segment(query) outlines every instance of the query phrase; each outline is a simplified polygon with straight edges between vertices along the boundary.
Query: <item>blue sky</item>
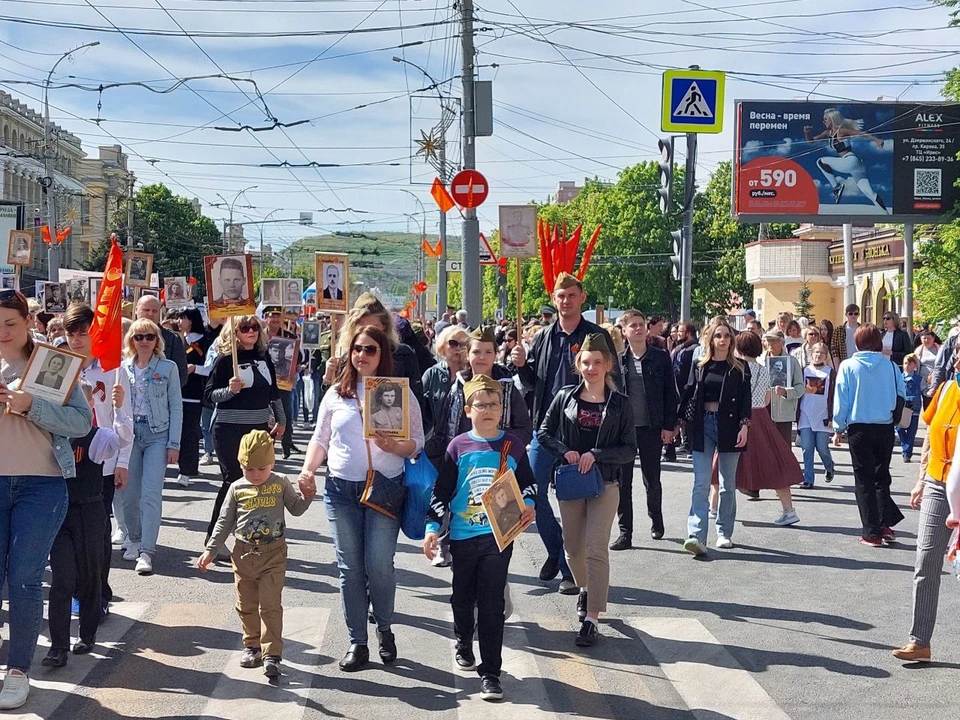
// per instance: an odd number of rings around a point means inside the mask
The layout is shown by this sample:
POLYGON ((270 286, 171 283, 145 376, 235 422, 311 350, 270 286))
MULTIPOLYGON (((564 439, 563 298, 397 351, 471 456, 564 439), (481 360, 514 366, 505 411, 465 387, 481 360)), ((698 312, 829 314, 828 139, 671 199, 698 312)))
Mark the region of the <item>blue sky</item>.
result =
MULTIPOLYGON (((97 39, 102 43, 61 64, 53 82, 102 83, 144 81, 159 90, 184 77, 220 73, 255 80, 272 112, 281 122, 312 121, 293 128, 254 133, 216 131, 213 126, 264 125, 264 109, 228 80, 198 80, 165 95, 134 86, 97 92, 55 87, 51 92, 52 118, 82 138, 88 154, 120 139, 141 182, 164 181, 180 194, 200 198, 207 214, 221 222, 227 212, 209 205, 255 184, 238 202, 237 219, 286 218, 310 210, 321 228, 339 230, 414 229, 404 213, 419 213, 419 205, 405 190, 415 193, 428 210, 427 231, 436 232, 436 214, 425 185, 434 175, 420 162, 410 166, 410 138, 435 120, 437 99, 405 95, 428 84, 416 69, 390 60, 400 53, 442 82, 460 74, 459 43, 448 0, 130 0, 0 0, 0 86, 39 110, 42 88, 10 81, 41 82, 60 52, 97 39), (117 27, 173 32, 241 33, 230 37, 129 35, 10 22, 11 18, 103 28, 117 27), (280 162, 377 163, 366 167, 283 169, 256 166, 280 162), (335 33, 302 37, 249 37, 258 33, 308 32, 335 33), (422 43, 399 51, 398 44, 422 43)), ((476 3, 479 77, 494 81, 495 136, 477 140, 478 166, 490 182, 492 193, 480 212, 482 231, 494 229, 497 205, 547 199, 561 180, 614 179, 620 167, 657 157, 662 69, 692 65, 728 71, 725 132, 701 138, 701 177, 732 154, 732 109, 735 99, 812 99, 817 100, 938 99, 941 72, 960 63, 960 29, 947 29, 948 12, 924 0, 719 0, 717 8, 695 0, 485 0, 476 3)), ((288 224, 267 227, 265 238, 279 247, 313 231, 288 224)), ((442 86, 459 97, 459 79, 442 86)), ((459 151, 457 129, 449 151, 459 151)))

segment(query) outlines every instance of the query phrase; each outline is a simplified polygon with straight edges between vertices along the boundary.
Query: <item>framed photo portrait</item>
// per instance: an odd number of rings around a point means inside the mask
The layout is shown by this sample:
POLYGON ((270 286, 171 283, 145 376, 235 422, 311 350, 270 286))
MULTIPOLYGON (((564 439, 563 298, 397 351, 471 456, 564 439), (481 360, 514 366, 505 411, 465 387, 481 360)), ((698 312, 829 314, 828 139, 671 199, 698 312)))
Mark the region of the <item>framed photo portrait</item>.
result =
POLYGON ((150 296, 159 299, 159 290, 151 288, 147 288, 145 289, 140 289, 139 292, 140 297, 146 296, 150 296))
POLYGON ((523 258, 536 257, 538 253, 538 243, 536 234, 537 220, 537 207, 533 205, 511 205, 499 207, 500 238, 501 242, 500 253, 502 257, 515 258, 523 258))
POLYGON ((522 513, 525 507, 516 477, 512 470, 508 470, 502 474, 482 493, 481 500, 490 526, 493 531, 496 541, 501 552, 519 536, 527 526, 521 522, 522 513))
POLYGON ((332 254, 316 253, 316 290, 316 304, 318 309, 333 313, 346 313, 349 309, 349 258, 347 254, 332 254))
POLYGON ((363 410, 364 438, 371 439, 379 432, 397 439, 409 439, 410 433, 409 382, 407 378, 371 377, 364 380, 363 410))
POLYGON ((145 288, 151 287, 151 279, 153 263, 153 254, 131 251, 127 253, 125 271, 126 284, 132 287, 145 288))
POLYGON ((302 346, 306 349, 314 349, 319 348, 320 344, 321 324, 319 321, 304 321, 302 324, 302 346))
POLYGON ((14 274, 6 273, 8 274, 0 274, 0 290, 19 290, 19 278, 14 274))
POLYGON ((296 380, 296 368, 299 349, 299 339, 276 336, 267 341, 267 351, 276 369, 277 387, 281 390, 289 391, 293 390, 296 380))
POLYGON ((305 296, 305 304, 309 306, 315 306, 316 302, 316 289, 307 289, 305 296))
POLYGON ((90 287, 88 279, 73 279, 65 281, 66 292, 68 304, 79 303, 90 303, 90 287))
POLYGON ((301 306, 304 304, 303 297, 303 280, 295 278, 282 279, 283 301, 283 305, 288 306, 301 306))
POLYGON ((6 261, 8 265, 29 266, 32 262, 34 240, 32 232, 24 230, 10 230, 8 244, 6 261))
POLYGON ((191 295, 187 289, 188 287, 187 278, 182 276, 164 278, 164 295, 166 307, 171 310, 178 309, 188 306, 192 299, 191 295))
POLYGON ((256 305, 254 292, 252 260, 249 254, 209 256, 204 258, 204 264, 208 297, 208 309, 210 317, 214 319, 224 319, 235 316, 256 314, 256 305))
POLYGON ((19 389, 58 405, 65 405, 77 382, 82 368, 84 357, 64 349, 45 344, 36 344, 22 375, 19 389))
POLYGON ((276 278, 265 278, 261 280, 260 293, 260 300, 261 304, 269 306, 278 306, 282 304, 281 286, 284 280, 276 278))
POLYGON ((99 295, 100 287, 103 281, 103 277, 92 277, 88 279, 89 287, 89 295, 92 306, 96 304, 99 295))
POLYGON ((66 284, 41 281, 37 283, 38 293, 38 299, 45 312, 54 314, 65 312, 68 304, 67 295, 67 288, 66 284))
POLYGON ((767 359, 767 366, 770 376, 770 387, 790 387, 788 375, 789 369, 789 358, 786 356, 769 356, 767 359))

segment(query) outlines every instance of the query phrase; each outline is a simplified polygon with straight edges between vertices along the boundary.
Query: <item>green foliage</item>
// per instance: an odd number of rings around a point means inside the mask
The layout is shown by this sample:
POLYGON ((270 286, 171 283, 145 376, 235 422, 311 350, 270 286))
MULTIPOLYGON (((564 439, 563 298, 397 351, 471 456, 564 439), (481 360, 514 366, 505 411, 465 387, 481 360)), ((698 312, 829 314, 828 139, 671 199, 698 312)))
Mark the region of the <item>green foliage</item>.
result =
POLYGON ((926 320, 943 320, 955 317, 960 313, 960 283, 956 282, 960 274, 960 223, 955 222, 941 226, 939 237, 919 245, 918 254, 921 264, 915 271, 916 299, 926 320))
MULTIPOLYGON (((154 255, 154 271, 163 276, 194 276, 197 280, 194 293, 201 296, 204 292, 203 256, 221 253, 222 243, 220 231, 212 220, 197 213, 190 200, 175 195, 163 184, 143 186, 136 194, 133 232, 134 246, 142 245, 143 251, 154 255)), ((110 245, 108 237, 93 249, 85 267, 89 270, 103 271, 110 245)), ((124 200, 112 219, 110 226, 122 244, 127 243, 127 208, 124 200)))
POLYGON ((798 301, 794 303, 795 313, 796 317, 802 317, 810 319, 813 317, 812 311, 814 306, 809 300, 812 293, 808 283, 805 279, 801 284, 798 294, 798 301))

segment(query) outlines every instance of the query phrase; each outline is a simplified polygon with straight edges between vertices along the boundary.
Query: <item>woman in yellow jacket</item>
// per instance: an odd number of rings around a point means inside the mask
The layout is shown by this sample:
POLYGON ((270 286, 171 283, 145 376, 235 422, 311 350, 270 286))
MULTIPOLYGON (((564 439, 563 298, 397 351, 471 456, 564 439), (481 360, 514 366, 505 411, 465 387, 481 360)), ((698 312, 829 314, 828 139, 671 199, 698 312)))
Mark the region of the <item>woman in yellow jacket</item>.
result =
MULTIPOLYGON (((906 662, 929 662, 931 658, 930 644, 936 620, 943 563, 952 532, 946 525, 950 510, 947 497, 946 482, 952 466, 960 417, 960 374, 951 380, 941 385, 922 415, 928 428, 921 459, 919 479, 910 496, 911 507, 920 509, 913 591, 913 620, 908 644, 893 651, 894 656, 906 662)), ((955 369, 960 367, 956 352, 953 359, 955 369)))

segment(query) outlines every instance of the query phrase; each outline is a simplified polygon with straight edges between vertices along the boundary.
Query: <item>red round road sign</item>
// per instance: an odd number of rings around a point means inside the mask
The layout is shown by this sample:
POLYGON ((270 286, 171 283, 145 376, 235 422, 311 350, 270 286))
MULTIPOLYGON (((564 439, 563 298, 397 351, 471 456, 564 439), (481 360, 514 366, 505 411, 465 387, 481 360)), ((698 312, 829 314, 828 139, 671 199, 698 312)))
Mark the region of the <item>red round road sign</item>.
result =
POLYGON ((466 209, 476 208, 484 202, 488 195, 489 187, 484 176, 475 170, 463 170, 454 177, 451 183, 451 195, 458 205, 466 209))

